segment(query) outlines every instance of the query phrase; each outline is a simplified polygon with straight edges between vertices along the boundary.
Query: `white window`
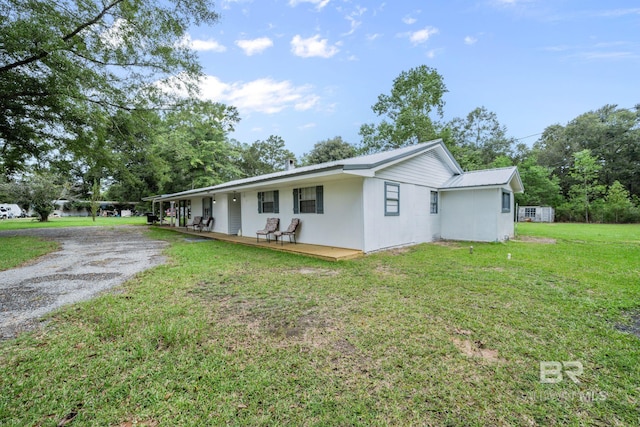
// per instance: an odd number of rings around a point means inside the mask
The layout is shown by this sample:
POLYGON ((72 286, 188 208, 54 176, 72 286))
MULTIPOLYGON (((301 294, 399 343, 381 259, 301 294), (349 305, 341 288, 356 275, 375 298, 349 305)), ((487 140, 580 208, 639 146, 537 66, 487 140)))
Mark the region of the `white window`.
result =
POLYGON ((400 212, 399 211, 400 184, 392 183, 385 182, 385 216, 399 216, 400 212))
POLYGON ((294 204, 294 214, 303 213, 312 213, 321 214, 324 212, 323 205, 323 186, 315 186, 311 187, 299 188, 293 190, 294 204))
POLYGON ((524 217, 527 218, 535 218, 536 216, 536 208, 534 207, 532 208, 525 208, 524 211, 524 217))
POLYGON ((279 194, 278 190, 274 190, 276 191, 258 192, 258 213, 279 213, 279 194))

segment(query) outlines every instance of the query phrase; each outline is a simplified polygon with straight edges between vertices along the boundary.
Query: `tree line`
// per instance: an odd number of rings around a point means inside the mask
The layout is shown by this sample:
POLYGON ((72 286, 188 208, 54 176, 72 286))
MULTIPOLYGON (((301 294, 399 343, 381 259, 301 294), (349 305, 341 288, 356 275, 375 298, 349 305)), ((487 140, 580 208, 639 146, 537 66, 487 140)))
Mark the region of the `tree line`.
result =
POLYGON ((556 210, 556 218, 561 221, 640 222, 640 105, 630 108, 621 108, 616 105, 606 105, 596 110, 584 113, 565 124, 552 124, 545 129, 531 148, 508 134, 507 128, 498 121, 496 114, 483 107, 476 108, 465 117, 459 117, 447 122, 443 121, 444 99, 447 89, 442 76, 434 69, 423 65, 402 73, 394 80, 390 94, 382 94, 371 108, 380 118, 379 123, 362 125, 360 152, 373 152, 437 138, 442 139, 464 170, 518 166, 526 193, 516 195, 516 202, 523 206, 553 206, 556 210))
MULTIPOLYGON (((51 0, 0 0, 0 200, 31 206, 45 219, 52 199, 138 201, 151 194, 164 194, 282 170, 287 159, 295 157, 278 134, 248 144, 229 137, 241 119, 234 106, 199 99, 197 82, 202 73, 197 57, 183 40, 190 25, 213 24, 219 19, 210 0, 174 0, 162 2, 51 0)), ((297 159, 298 164, 313 164, 391 149, 441 138, 465 171, 518 165, 526 192, 515 197, 519 204, 555 206, 558 221, 639 222, 640 218, 640 106, 625 109, 611 104, 580 115, 567 124, 550 124, 531 147, 516 140, 493 112, 480 105, 464 117, 444 121, 446 86, 443 77, 434 69, 424 65, 400 73, 391 85, 390 93, 379 95, 372 109, 379 119, 360 128, 360 141, 353 145, 338 136, 317 142, 311 151, 297 159)))

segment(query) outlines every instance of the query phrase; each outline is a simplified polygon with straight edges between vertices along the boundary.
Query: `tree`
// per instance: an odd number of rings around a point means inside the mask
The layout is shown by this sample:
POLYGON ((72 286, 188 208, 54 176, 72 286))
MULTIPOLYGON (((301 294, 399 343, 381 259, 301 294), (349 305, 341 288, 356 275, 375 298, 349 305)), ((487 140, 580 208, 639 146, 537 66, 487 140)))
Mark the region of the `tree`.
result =
POLYGON ((640 106, 630 109, 623 109, 613 105, 606 105, 600 109, 582 114, 563 126, 556 124, 546 128, 541 138, 533 147, 538 150, 540 165, 554 168, 554 175, 558 176, 564 194, 568 195, 570 187, 573 183, 569 173, 573 160, 573 154, 585 149, 590 149, 592 154, 600 159, 602 168, 599 178, 600 184, 610 186, 617 180, 634 195, 640 194, 640 106))
POLYGON ((534 150, 538 153, 537 156, 539 165, 550 169, 553 175, 558 177, 561 188, 564 195, 568 195, 571 184, 571 179, 569 175, 574 158, 574 153, 578 151, 578 142, 569 138, 566 133, 564 127, 558 124, 555 124, 545 129, 540 139, 534 143, 534 150))
MULTIPOLYGON (((137 201, 148 195, 160 193, 164 185, 171 180, 169 173, 171 169, 168 161, 161 157, 158 150, 154 149, 159 139, 159 134, 162 130, 162 119, 155 111, 141 110, 131 112, 121 111, 111 118, 108 135, 105 141, 112 153, 113 162, 110 162, 107 173, 101 177, 108 186, 105 197, 109 200, 130 201, 137 201)), ((91 175, 88 171, 81 176, 85 183, 90 184, 91 175)), ((85 185, 87 191, 89 186, 85 185)))
POLYGON ((239 120, 238 112, 234 107, 208 101, 202 101, 193 99, 176 110, 169 112, 163 117, 158 142, 152 147, 153 153, 163 159, 168 168, 168 173, 171 179, 166 181, 162 189, 163 194, 181 191, 187 188, 194 188, 210 186, 241 177, 242 172, 238 165, 240 158, 241 149, 230 142, 227 134, 233 131, 235 125, 239 120))
POLYGON ((251 177, 274 172, 284 170, 286 162, 290 159, 295 159, 295 155, 285 147, 285 141, 279 136, 272 135, 266 140, 256 140, 252 145, 243 144, 241 151, 241 160, 239 166, 244 176, 251 177))
POLYGON ((95 222, 96 217, 99 207, 99 203, 101 195, 101 190, 100 185, 98 180, 96 179, 93 184, 92 189, 91 195, 90 210, 93 222, 95 222))
POLYGON ((54 201, 61 199, 66 195, 68 189, 68 185, 63 185, 60 181, 59 177, 48 171, 43 170, 24 177, 20 182, 13 182, 6 184, 8 192, 12 193, 14 198, 13 201, 20 205, 23 209, 28 210, 30 207, 35 212, 40 222, 47 222, 49 215, 55 210, 54 201))
POLYGON ((361 153, 372 153, 428 141, 437 137, 437 127, 430 115, 435 111, 438 118, 442 119, 444 103, 443 97, 447 90, 442 77, 436 70, 425 65, 403 72, 393 82, 392 90, 389 95, 381 94, 372 109, 376 115, 383 118, 379 124, 365 124, 361 126, 359 134, 362 136, 361 153))
POLYGON ((500 124, 495 113, 489 111, 484 107, 478 107, 472 111, 464 118, 455 118, 446 125, 450 131, 448 134, 452 151, 458 152, 458 160, 463 168, 467 170, 494 167, 498 164, 506 164, 503 158, 512 159, 514 152, 515 139, 507 136, 507 127, 500 124), (499 158, 503 159, 496 163, 499 158))
POLYGON ((551 206, 556 207, 560 205, 562 200, 558 178, 551 175, 551 169, 538 165, 536 155, 531 155, 520 164, 518 166, 519 171, 525 192, 521 194, 516 194, 516 200, 518 204, 525 206, 551 206))
POLYGON ((615 105, 606 105, 597 110, 588 112, 577 117, 567 124, 565 131, 568 137, 579 144, 580 149, 590 149, 593 155, 602 161, 602 169, 600 175, 600 184, 611 186, 615 180, 619 181, 634 194, 640 194, 640 109, 636 107, 635 111, 619 108, 615 105))
POLYGON ((606 197, 606 205, 605 207, 606 213, 614 223, 623 222, 626 218, 631 216, 634 206, 630 198, 630 194, 619 181, 615 181, 608 189, 606 197))
POLYGON ((303 163, 307 165, 317 164, 354 157, 357 155, 357 151, 355 147, 347 142, 342 140, 342 137, 336 135, 336 137, 322 141, 316 143, 311 151, 305 155, 303 163))
POLYGON ((25 170, 28 159, 43 161, 52 153, 61 152, 78 157, 96 157, 93 150, 85 150, 88 139, 99 143, 98 133, 104 130, 105 116, 111 116, 118 110, 132 110, 169 104, 172 92, 169 87, 186 89, 192 94, 196 89, 196 80, 201 71, 195 54, 183 40, 190 25, 216 22, 218 16, 212 9, 212 0, 168 0, 164 2, 150 2, 126 0, 0 0, 0 171, 6 177, 25 170))
POLYGON ((569 175, 577 182, 571 187, 570 194, 572 199, 582 204, 584 211, 585 222, 589 223, 589 209, 591 201, 596 197, 602 194, 603 190, 602 186, 597 184, 598 175, 602 167, 598 162, 597 158, 591 155, 591 151, 587 148, 574 154, 574 164, 569 173, 569 175))

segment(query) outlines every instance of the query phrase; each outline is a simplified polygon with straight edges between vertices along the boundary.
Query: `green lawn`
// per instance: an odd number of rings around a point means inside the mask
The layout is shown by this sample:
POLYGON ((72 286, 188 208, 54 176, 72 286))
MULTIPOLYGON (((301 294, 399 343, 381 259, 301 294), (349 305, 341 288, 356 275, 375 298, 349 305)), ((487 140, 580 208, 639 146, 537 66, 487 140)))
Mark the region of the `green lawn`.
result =
POLYGON ((446 242, 375 254, 353 261, 332 263, 294 255, 213 241, 195 243, 169 230, 152 229, 152 237, 170 240, 169 263, 139 275, 116 292, 57 312, 44 330, 0 344, 0 425, 56 425, 70 421, 75 425, 356 425, 637 425, 640 421, 640 337, 617 329, 630 326, 640 311, 640 226, 552 224, 518 224, 518 240, 502 244, 472 244, 446 242), (561 382, 550 384, 540 382, 540 362, 569 362, 561 382), (576 371, 576 362, 584 366, 577 385, 566 375, 576 371))
POLYGON ((0 271, 16 267, 22 265, 50 252, 57 250, 59 246, 56 242, 48 241, 38 238, 25 236, 21 237, 10 236, 12 237, 0 237, 0 249, 3 253, 0 257, 0 271))
POLYGON ((0 230, 8 230, 28 228, 63 227, 92 226, 138 225, 146 224, 146 216, 141 217, 96 217, 95 223, 91 217, 66 217, 52 218, 46 222, 40 222, 33 218, 28 218, 0 220, 0 230))

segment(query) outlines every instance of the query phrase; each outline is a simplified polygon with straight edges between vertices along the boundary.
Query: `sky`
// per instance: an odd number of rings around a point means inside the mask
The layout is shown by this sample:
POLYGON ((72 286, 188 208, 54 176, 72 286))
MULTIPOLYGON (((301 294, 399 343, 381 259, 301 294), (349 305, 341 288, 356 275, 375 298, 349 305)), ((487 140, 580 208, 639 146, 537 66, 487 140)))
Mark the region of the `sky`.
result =
POLYGON ((338 136, 354 145, 360 144, 359 128, 366 123, 376 123, 380 120, 371 109, 380 94, 390 94, 394 79, 402 72, 423 65, 433 68, 442 76, 448 91, 445 95, 444 121, 465 116, 479 106, 495 113, 510 135, 531 146, 547 126, 558 123, 563 125, 579 115, 611 103, 629 109, 640 103, 640 2, 629 0, 243 0, 219 0, 214 5, 221 19, 213 26, 190 28, 187 41, 198 53, 205 75, 201 83, 202 98, 235 106, 242 119, 230 137, 244 143, 251 143, 275 135, 283 138, 287 149, 300 156, 312 150, 315 143, 338 136))

